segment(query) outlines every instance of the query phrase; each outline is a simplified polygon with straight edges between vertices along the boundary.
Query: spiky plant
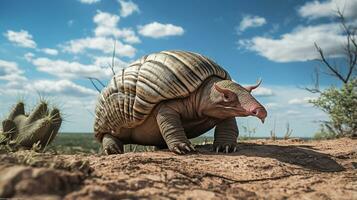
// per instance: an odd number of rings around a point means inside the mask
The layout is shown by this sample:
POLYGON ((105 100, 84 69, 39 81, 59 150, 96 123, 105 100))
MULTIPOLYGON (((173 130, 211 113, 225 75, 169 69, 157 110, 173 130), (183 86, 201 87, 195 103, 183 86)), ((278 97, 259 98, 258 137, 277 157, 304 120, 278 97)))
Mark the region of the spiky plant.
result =
POLYGON ((42 100, 35 108, 33 111, 28 114, 25 114, 24 103, 22 102, 17 103, 15 107, 11 111, 7 119, 2 121, 2 130, 0 130, 0 144, 6 144, 11 146, 29 149, 33 148, 34 145, 38 146, 42 149, 46 147, 56 136, 61 125, 62 121, 61 115, 59 109, 55 108, 49 111, 47 103, 42 100))

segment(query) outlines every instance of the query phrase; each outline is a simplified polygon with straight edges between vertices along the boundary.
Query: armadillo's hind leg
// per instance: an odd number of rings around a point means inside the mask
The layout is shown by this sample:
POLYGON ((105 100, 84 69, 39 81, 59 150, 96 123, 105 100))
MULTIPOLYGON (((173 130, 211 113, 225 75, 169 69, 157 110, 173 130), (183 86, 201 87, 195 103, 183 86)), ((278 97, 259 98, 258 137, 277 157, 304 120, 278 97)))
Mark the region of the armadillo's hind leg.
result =
POLYGON ((124 153, 124 149, 123 144, 119 139, 115 137, 110 134, 105 134, 103 137, 102 141, 102 145, 103 153, 107 155, 114 154, 120 154, 124 153))

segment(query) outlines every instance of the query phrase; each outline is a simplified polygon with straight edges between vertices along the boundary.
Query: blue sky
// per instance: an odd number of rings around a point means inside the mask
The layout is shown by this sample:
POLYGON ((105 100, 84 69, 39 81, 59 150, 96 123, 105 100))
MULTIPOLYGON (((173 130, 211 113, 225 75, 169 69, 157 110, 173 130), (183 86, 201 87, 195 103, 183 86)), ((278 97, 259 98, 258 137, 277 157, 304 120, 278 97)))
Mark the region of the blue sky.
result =
MULTIPOLYGON (((92 76, 107 82, 110 77, 110 70, 104 67, 110 60, 114 38, 117 46, 116 65, 118 69, 146 54, 169 49, 179 49, 197 52, 209 57, 228 70, 234 80, 244 85, 254 83, 259 78, 263 78, 263 85, 253 94, 267 107, 269 116, 265 124, 260 124, 258 120, 251 118, 238 118, 238 124, 257 128, 256 136, 268 136, 276 120, 276 131, 279 137, 284 134, 286 123, 294 130, 293 136, 312 136, 319 126, 315 121, 326 119, 326 115, 306 102, 316 96, 297 87, 310 85, 313 70, 318 64, 314 59, 318 57, 313 45, 316 41, 330 57, 339 57, 344 38, 338 23, 332 20, 336 7, 340 8, 351 23, 356 23, 357 0, 332 0, 310 1, 275 0, 268 1, 256 0, 247 1, 239 0, 192 0, 176 1, 154 0, 149 1, 139 0, 61 0, 56 1, 38 0, 34 1, 20 0, 1 0, 0 5, 0 114, 3 119, 16 100, 25 99, 29 111, 34 106, 40 94, 64 111, 65 121, 61 130, 65 132, 92 132, 93 112, 97 93, 85 76, 92 76)), ((324 76, 320 78, 322 87, 339 84, 332 77, 324 76)), ((241 135, 245 134, 241 127, 241 135)))

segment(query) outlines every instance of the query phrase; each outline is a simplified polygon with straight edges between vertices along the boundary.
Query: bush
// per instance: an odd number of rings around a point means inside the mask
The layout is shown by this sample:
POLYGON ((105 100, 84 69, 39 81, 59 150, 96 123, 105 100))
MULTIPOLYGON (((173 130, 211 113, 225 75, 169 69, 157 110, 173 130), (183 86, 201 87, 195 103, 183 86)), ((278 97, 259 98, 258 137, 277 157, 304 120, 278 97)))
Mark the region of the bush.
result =
POLYGON ((341 88, 332 87, 322 92, 318 99, 309 101, 315 106, 319 108, 329 115, 331 121, 323 121, 323 123, 320 132, 315 135, 315 137, 327 139, 337 137, 356 137, 357 131, 357 79, 355 76, 341 88))

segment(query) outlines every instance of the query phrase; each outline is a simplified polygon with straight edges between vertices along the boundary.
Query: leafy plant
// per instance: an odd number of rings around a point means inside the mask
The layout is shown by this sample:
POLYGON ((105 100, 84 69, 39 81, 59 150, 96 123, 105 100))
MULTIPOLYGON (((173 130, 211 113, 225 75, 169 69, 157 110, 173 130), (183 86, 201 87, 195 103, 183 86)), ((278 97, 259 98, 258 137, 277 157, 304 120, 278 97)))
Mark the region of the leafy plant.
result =
POLYGON ((335 137, 356 136, 357 132, 357 78, 355 77, 345 84, 343 86, 341 89, 334 87, 332 87, 322 92, 320 96, 315 100, 310 101, 313 105, 319 108, 325 112, 330 116, 330 121, 322 121, 322 127, 317 137, 323 137, 330 138, 335 137))
POLYGON ((332 62, 326 57, 322 48, 315 42, 315 46, 320 58, 318 60, 321 64, 320 68, 325 69, 324 73, 330 75, 338 80, 342 86, 340 89, 333 86, 323 91, 320 90, 319 85, 319 71, 316 67, 315 76, 315 88, 304 88, 313 93, 319 93, 320 97, 316 100, 312 100, 310 101, 313 105, 322 110, 329 115, 330 121, 322 121, 321 131, 317 133, 316 137, 321 138, 331 138, 349 136, 356 136, 357 126, 357 99, 356 95, 357 80, 356 76, 357 62, 357 27, 352 23, 346 19, 340 9, 337 9, 337 17, 340 21, 341 29, 344 34, 346 41, 343 45, 344 52, 343 57, 339 59, 344 61, 342 66, 337 65, 342 62, 332 62))

